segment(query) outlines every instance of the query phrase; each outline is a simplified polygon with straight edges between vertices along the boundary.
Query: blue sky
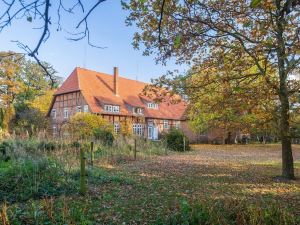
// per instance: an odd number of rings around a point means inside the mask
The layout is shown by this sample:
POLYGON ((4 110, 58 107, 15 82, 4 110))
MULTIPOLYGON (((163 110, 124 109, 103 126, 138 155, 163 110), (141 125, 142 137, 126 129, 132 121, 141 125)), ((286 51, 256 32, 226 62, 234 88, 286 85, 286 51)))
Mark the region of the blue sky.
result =
MULTIPOLYGON (((186 68, 177 65, 172 61, 168 62, 166 66, 156 64, 154 60, 154 56, 142 56, 142 50, 134 50, 131 44, 133 35, 136 30, 136 27, 127 27, 125 24, 125 19, 128 12, 123 10, 119 0, 108 0, 103 3, 94 11, 89 20, 92 42, 98 45, 108 47, 104 49, 93 48, 89 46, 86 39, 81 41, 75 42, 67 40, 68 35, 65 31, 56 32, 56 25, 52 26, 51 35, 47 42, 41 48, 39 52, 39 58, 53 65, 58 72, 59 76, 66 78, 76 66, 83 67, 94 70, 111 74, 114 66, 118 66, 120 71, 120 75, 133 79, 149 82, 151 78, 156 78, 163 74, 168 70, 173 70, 178 69, 182 71, 186 68)), ((36 44, 42 30, 34 29, 40 25, 22 20, 17 20, 9 27, 0 33, 0 50, 3 51, 11 50, 20 52, 21 51, 12 40, 18 40, 33 48, 36 44)), ((75 27, 81 17, 68 17, 64 21, 64 27, 75 27)), ((52 7, 53 11, 57 9, 52 7)))

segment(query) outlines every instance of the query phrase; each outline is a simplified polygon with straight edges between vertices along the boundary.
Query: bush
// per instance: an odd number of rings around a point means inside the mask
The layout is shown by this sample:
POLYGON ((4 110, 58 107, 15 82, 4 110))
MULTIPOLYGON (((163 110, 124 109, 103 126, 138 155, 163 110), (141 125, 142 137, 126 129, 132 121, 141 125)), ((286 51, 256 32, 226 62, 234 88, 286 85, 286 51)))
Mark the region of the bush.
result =
POLYGON ((182 131, 175 129, 173 129, 163 137, 166 143, 168 149, 175 151, 185 151, 190 150, 189 146, 189 142, 188 138, 184 135, 182 131))
POLYGON ((46 142, 48 141, 41 141, 38 145, 38 149, 41 150, 45 150, 49 151, 57 149, 57 146, 55 142, 50 141, 46 142))
POLYGON ((111 124, 100 116, 95 114, 89 113, 76 113, 75 115, 71 117, 68 124, 65 128, 67 132, 67 133, 72 134, 73 137, 81 139, 90 138, 94 135, 94 130, 100 128, 98 129, 113 131, 113 129, 112 124, 111 124))
POLYGON ((111 131, 110 130, 106 130, 99 128, 95 128, 93 131, 94 137, 97 139, 95 140, 100 140, 104 145, 108 146, 112 146, 114 141, 114 137, 111 131))
POLYGON ((10 159, 9 153, 13 150, 13 146, 12 142, 6 141, 2 141, 4 142, 0 143, 0 159, 2 159, 5 161, 11 160, 10 159))
POLYGON ((26 201, 30 199, 35 199, 58 195, 68 193, 75 192, 76 190, 75 184, 73 180, 68 179, 64 170, 62 166, 55 162, 45 159, 41 159, 37 161, 28 160, 13 162, 11 161, 4 164, 0 165, 0 202, 6 201, 9 202, 19 202, 26 201))

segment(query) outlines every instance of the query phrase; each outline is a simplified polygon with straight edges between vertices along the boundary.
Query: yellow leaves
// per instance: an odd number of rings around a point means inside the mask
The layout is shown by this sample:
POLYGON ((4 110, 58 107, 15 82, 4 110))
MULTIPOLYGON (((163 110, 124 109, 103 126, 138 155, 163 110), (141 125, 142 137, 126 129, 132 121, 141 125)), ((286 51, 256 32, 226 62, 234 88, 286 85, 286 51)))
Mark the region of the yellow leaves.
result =
POLYGON ((53 97, 55 90, 47 90, 44 95, 38 96, 36 96, 34 100, 30 102, 28 102, 29 106, 35 109, 37 109, 41 112, 45 114, 47 113, 53 97))
POLYGON ((94 129, 99 128, 108 130, 112 131, 112 125, 106 120, 102 118, 102 117, 95 114, 89 113, 76 113, 75 115, 71 117, 67 128, 69 132, 75 136, 84 137, 91 137, 93 134, 94 129))

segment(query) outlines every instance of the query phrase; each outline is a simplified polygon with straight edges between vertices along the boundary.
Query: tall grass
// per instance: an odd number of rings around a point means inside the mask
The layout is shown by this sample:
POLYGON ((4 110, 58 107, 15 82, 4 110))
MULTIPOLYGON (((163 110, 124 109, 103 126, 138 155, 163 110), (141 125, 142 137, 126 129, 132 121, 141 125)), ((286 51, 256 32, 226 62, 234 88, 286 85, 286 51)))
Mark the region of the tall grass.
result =
POLYGON ((184 200, 180 204, 179 211, 175 212, 170 216, 167 219, 161 218, 157 220, 156 225, 215 225, 213 224, 231 225, 296 225, 300 223, 300 218, 298 218, 294 215, 290 213, 285 209, 276 207, 271 205, 266 207, 261 207, 257 205, 250 205, 246 202, 233 200, 225 203, 221 201, 214 201, 191 204, 184 200))
POLYGON ((147 140, 141 138, 131 139, 120 137, 116 140, 112 146, 108 146, 104 145, 100 142, 95 142, 95 156, 103 162, 112 163, 120 163, 128 161, 132 161, 136 150, 136 155, 138 160, 143 160, 153 156, 164 155, 169 154, 164 142, 160 141, 155 142, 147 140), (135 143, 136 140, 136 145, 135 143))

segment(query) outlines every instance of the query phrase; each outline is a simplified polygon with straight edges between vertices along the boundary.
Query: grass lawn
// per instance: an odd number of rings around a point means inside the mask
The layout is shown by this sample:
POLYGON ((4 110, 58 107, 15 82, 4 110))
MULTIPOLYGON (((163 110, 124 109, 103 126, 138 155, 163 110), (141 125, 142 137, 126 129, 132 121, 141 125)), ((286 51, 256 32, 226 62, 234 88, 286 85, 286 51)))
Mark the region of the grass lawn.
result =
POLYGON ((278 208, 285 209, 299 219, 300 213, 300 146, 294 146, 295 173, 298 179, 294 181, 284 181, 277 177, 281 173, 280 156, 281 158, 280 145, 194 145, 192 151, 183 153, 172 153, 168 155, 111 165, 100 164, 96 159, 94 169, 90 172, 88 196, 80 196, 76 193, 71 191, 59 195, 46 198, 39 198, 22 202, 8 203, 6 213, 11 224, 33 224, 37 222, 50 224, 63 223, 60 221, 68 221, 75 224, 157 224, 160 217, 162 221, 180 209, 182 203, 188 202, 188 204, 205 203, 212 205, 221 201, 229 212, 234 207, 238 207, 237 202, 245 202, 249 206, 254 205, 264 208, 272 205, 278 208))

